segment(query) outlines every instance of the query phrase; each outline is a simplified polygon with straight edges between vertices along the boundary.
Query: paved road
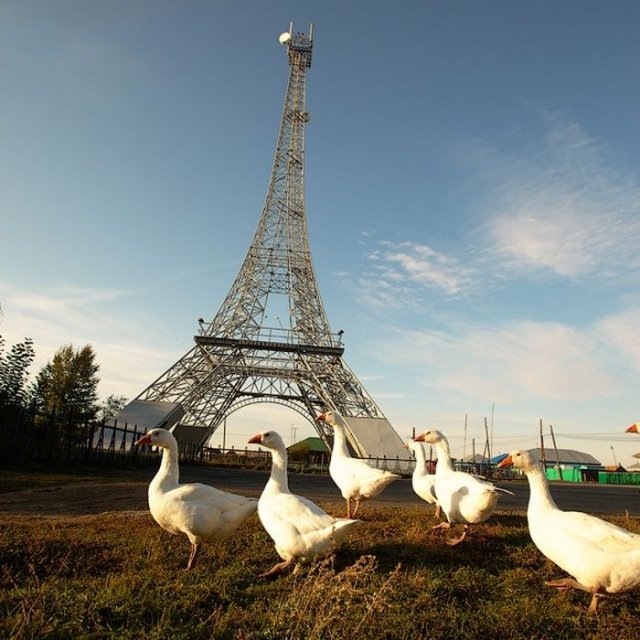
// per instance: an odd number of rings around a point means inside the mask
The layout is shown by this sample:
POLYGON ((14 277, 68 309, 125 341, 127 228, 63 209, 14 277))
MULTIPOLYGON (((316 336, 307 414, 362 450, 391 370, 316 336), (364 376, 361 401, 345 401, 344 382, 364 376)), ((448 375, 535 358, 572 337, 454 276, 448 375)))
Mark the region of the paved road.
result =
MULTIPOLYGON (((640 517, 640 488, 633 486, 565 483, 556 482, 551 484, 551 492, 560 509, 582 511, 595 514, 622 515, 627 514, 634 517, 640 517)), ((199 481, 214 485, 219 488, 255 496, 259 496, 269 476, 268 472, 262 471, 219 468, 185 468, 181 472, 181 482, 199 481)), ((339 501, 343 500, 336 486, 328 475, 308 474, 289 474, 289 490, 317 501, 339 501)), ((375 500, 381 504, 397 506, 425 504, 413 492, 410 479, 401 479, 392 483, 375 500)), ((496 484, 513 492, 513 496, 505 494, 500 498, 499 509, 503 511, 526 511, 529 493, 528 484, 524 481, 504 481, 496 484)))

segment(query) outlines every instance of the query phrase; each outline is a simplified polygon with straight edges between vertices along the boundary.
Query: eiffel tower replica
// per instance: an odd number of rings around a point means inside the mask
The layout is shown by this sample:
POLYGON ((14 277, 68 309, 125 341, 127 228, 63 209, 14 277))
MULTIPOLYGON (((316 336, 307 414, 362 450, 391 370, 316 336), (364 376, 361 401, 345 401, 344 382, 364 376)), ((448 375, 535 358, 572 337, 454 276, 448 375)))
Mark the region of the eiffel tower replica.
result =
POLYGON ((338 409, 346 419, 350 430, 349 441, 355 453, 361 456, 406 457, 401 441, 374 401, 342 359, 344 349, 341 332, 331 332, 314 273, 309 245, 304 198, 304 136, 309 117, 305 104, 307 73, 312 61, 313 24, 307 33, 294 33, 292 23, 279 42, 286 47, 290 71, 270 181, 263 210, 251 244, 238 274, 219 310, 210 322, 200 319, 194 347, 157 379, 120 413, 118 421, 148 428, 158 426, 171 428, 179 441, 205 444, 228 415, 252 403, 271 402, 287 406, 310 420, 326 444, 330 443, 325 425, 316 421, 316 415, 323 410, 338 409), (268 326, 270 318, 277 320, 278 326, 268 326))

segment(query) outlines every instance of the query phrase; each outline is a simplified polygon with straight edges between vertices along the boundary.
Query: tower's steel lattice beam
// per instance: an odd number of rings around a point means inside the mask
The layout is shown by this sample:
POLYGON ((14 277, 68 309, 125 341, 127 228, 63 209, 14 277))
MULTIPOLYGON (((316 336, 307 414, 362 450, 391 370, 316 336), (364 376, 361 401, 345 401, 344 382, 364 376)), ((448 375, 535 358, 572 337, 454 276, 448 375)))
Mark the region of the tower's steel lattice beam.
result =
POLYGON ((291 24, 289 32, 281 36, 280 41, 286 46, 290 71, 271 176, 263 209, 252 241, 241 268, 215 317, 208 324, 201 321, 199 334, 195 336, 195 346, 139 395, 137 399, 178 403, 186 410, 180 424, 201 427, 200 440, 203 444, 231 412, 254 402, 269 401, 289 406, 308 418, 327 442, 326 434, 314 418, 319 411, 332 407, 351 417, 384 418, 380 410, 342 358, 343 350, 341 333, 331 332, 315 276, 310 251, 304 199, 305 127, 310 118, 305 106, 307 72, 311 65, 313 42, 313 26, 307 34, 294 32, 291 24), (273 299, 284 299, 288 313, 287 326, 267 327, 267 312, 273 299))

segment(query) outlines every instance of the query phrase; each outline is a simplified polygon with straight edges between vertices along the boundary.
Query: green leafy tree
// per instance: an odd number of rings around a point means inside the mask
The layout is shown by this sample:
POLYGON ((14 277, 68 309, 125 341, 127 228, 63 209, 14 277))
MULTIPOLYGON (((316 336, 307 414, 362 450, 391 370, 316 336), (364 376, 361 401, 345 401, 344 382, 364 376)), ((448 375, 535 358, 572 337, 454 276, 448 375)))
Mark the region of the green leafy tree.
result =
POLYGON ((128 400, 125 396, 119 396, 111 394, 100 406, 99 409, 99 418, 101 422, 106 422, 114 418, 123 407, 127 404, 128 400))
POLYGON ((32 338, 25 338, 23 342, 14 344, 8 353, 4 353, 5 339, 0 335, 0 405, 5 406, 24 407, 29 403, 30 391, 27 385, 28 379, 28 370, 35 357, 32 338))
POLYGON ((99 380, 97 374, 100 366, 95 363, 95 353, 90 345, 77 350, 71 345, 65 345, 58 350, 51 361, 44 366, 37 376, 35 386, 35 397, 40 409, 47 414, 55 414, 58 420, 63 421, 71 427, 96 418, 99 409, 97 391, 99 380))

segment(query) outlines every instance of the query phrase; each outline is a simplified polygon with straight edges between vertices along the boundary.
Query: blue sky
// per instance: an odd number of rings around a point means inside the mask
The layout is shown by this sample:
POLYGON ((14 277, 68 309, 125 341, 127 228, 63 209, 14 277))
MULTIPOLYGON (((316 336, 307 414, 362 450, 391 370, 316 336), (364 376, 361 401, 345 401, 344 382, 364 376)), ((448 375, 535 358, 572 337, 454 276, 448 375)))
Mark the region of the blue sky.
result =
MULTIPOLYGON (((0 6, 0 80, 3 87, 0 156, 0 275, 1 333, 10 345, 28 336, 35 340, 38 371, 63 344, 93 344, 101 370, 101 393, 134 397, 191 347, 198 317, 214 317, 248 249, 261 210, 269 177, 288 72, 285 52, 276 39, 293 21, 295 30, 316 29, 307 100, 311 117, 306 136, 306 205, 316 274, 332 328, 345 330, 345 358, 403 438, 415 428, 439 427, 449 438, 455 456, 484 448, 484 418, 492 419, 493 452, 536 445, 539 420, 554 427, 559 447, 585 450, 606 463, 630 464, 640 445, 622 431, 640 418, 640 138, 639 117, 640 7, 636 1, 370 1, 222 1, 158 2, 6 0, 0 6)), ((241 446, 251 434, 266 427, 279 429, 287 440, 313 434, 311 427, 287 409, 253 405, 229 419, 227 442, 241 446)))

